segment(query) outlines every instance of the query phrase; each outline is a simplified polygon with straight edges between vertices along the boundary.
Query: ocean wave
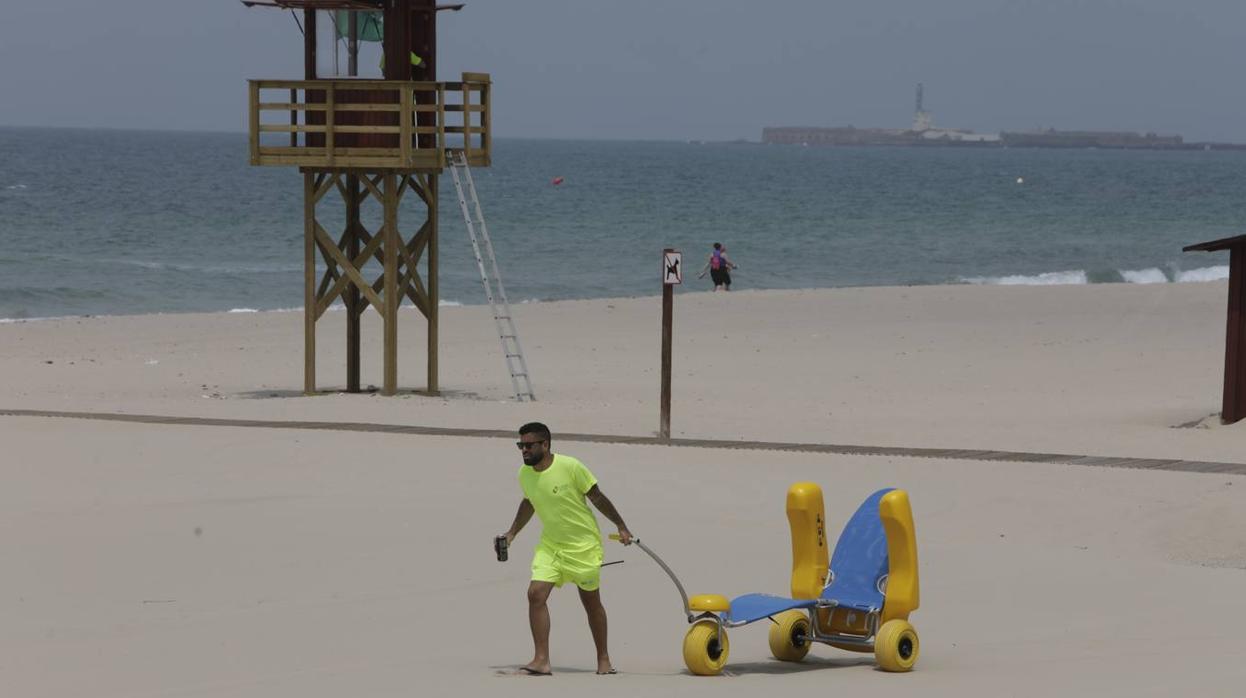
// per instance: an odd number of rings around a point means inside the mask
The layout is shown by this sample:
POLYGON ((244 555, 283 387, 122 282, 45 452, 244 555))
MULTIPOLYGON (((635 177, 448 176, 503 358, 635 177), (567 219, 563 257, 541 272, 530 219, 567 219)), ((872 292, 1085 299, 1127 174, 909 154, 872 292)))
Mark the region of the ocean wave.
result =
POLYGON ((200 265, 170 262, 127 259, 106 259, 98 261, 108 264, 123 266, 134 266, 150 270, 215 274, 264 274, 301 272, 303 268, 302 264, 297 263, 275 264, 222 264, 200 265))
POLYGON ((19 184, 10 185, 5 187, 6 190, 23 190, 28 188, 28 186, 24 184, 19 183, 19 184))
POLYGON ((1035 275, 1013 275, 990 277, 961 277, 959 282, 976 285, 1083 285, 1089 283, 1088 274, 1083 270, 1072 270, 1068 271, 1048 272, 1035 275))
POLYGON ((958 277, 957 283, 977 285, 1029 285, 1034 286, 1057 285, 1076 285, 1118 283, 1143 284, 1160 284, 1174 282, 1204 282, 1224 280, 1229 277, 1229 267, 1225 265, 1168 273, 1157 267, 1129 270, 1104 270, 1089 272, 1082 270, 1069 270, 1026 275, 981 276, 977 277, 958 277))
MULTIPOLYGON (((282 313, 301 312, 305 309, 302 307, 286 307, 282 308, 265 309, 245 308, 235 308, 225 311, 230 314, 273 313, 282 313)), ((344 310, 345 306, 340 302, 335 302, 329 306, 326 310, 330 312, 336 312, 344 310)), ((442 301, 438 304, 442 307, 460 306, 463 304, 453 301, 442 301)), ((414 306, 404 305, 399 307, 401 311, 418 310, 414 306)))
POLYGON ((1175 280, 1178 282, 1199 282, 1216 281, 1228 279, 1230 267, 1228 265, 1220 266, 1200 268, 1186 271, 1177 271, 1175 280))
POLYGON ((58 286, 50 288, 22 287, 0 287, 0 302, 65 301, 88 301, 102 299, 111 299, 117 297, 111 291, 67 286, 58 286))
POLYGON ((1152 267, 1152 268, 1137 270, 1122 270, 1119 272, 1124 282, 1142 284, 1167 283, 1170 281, 1167 275, 1159 268, 1152 267))
POLYGON ((45 321, 67 319, 82 316, 49 316, 45 317, 6 317, 0 318, 0 325, 25 323, 30 322, 40 322, 45 321))

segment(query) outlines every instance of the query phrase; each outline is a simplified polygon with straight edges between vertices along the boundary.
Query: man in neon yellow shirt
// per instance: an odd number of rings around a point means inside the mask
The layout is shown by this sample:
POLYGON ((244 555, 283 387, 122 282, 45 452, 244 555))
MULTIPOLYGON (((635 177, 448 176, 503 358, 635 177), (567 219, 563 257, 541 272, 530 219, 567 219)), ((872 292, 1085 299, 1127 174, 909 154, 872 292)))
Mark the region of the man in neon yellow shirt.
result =
POLYGON ((518 443, 524 462, 518 477, 524 496, 511 527, 504 535, 508 546, 535 513, 541 521, 543 530, 532 561, 532 578, 528 589, 529 617, 535 648, 533 660, 518 671, 531 675, 550 675, 549 639, 550 621, 547 600, 553 588, 569 581, 577 585, 597 651, 597 674, 615 674, 607 649, 607 618, 599 593, 600 568, 603 553, 600 533, 595 516, 586 504, 586 498, 617 527, 620 541, 625 545, 631 545, 632 535, 610 500, 602 493, 593 474, 576 458, 551 452, 551 433, 544 424, 533 422, 520 426, 518 443))

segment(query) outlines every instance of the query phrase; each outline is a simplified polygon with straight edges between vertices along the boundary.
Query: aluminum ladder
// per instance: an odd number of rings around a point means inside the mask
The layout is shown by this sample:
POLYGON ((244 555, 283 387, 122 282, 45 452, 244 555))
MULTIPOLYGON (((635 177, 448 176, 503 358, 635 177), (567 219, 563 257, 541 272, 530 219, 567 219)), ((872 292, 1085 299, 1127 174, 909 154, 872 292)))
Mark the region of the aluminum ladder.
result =
POLYGON ((510 307, 498 268, 495 254, 483 215, 466 156, 462 151, 453 150, 448 152, 450 169, 482 282, 494 318, 516 399, 520 401, 535 401, 528 369, 510 307))

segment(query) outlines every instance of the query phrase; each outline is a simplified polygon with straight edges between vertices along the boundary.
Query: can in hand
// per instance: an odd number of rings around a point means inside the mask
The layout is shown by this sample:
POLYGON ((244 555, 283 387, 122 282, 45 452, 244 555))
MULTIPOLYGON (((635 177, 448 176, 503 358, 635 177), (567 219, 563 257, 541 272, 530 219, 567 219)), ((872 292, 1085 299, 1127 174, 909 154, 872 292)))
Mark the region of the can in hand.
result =
POLYGON ((506 562, 508 558, 508 543, 505 535, 495 537, 495 549, 498 561, 506 562))

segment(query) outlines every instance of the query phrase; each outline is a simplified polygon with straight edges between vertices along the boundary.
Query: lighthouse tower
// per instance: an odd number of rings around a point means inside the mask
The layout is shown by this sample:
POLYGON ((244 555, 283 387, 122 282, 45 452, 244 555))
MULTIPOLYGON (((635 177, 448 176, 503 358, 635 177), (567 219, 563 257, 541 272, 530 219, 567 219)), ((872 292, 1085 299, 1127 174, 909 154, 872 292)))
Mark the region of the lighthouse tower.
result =
POLYGON ((919 133, 929 130, 933 127, 933 115, 924 109, 923 102, 923 83, 918 83, 916 87, 916 102, 912 130, 919 133))

